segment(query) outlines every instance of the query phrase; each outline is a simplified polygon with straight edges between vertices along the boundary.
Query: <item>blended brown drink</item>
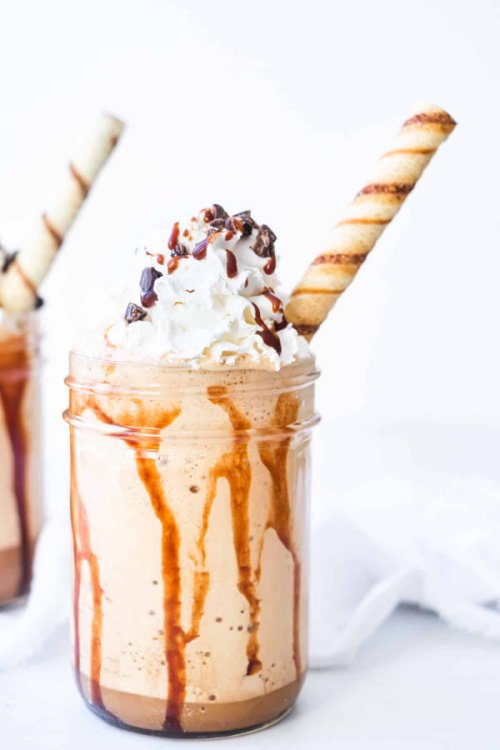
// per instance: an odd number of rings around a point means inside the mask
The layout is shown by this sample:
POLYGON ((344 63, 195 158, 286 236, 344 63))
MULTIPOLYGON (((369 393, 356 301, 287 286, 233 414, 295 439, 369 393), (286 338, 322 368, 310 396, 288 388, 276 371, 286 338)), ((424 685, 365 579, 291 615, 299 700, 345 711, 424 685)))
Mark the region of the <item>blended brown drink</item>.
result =
POLYGON ((30 583, 34 545, 40 529, 41 517, 40 400, 38 369, 38 338, 36 333, 35 314, 12 316, 0 312, 0 605, 6 604, 28 592, 30 583))
POLYGON ((117 725, 168 735, 237 733, 274 722, 290 710, 302 685, 307 663, 307 562, 310 430, 317 420, 314 410, 314 383, 317 373, 306 344, 284 320, 281 295, 276 293, 274 235, 266 225, 258 226, 247 211, 230 217, 216 204, 182 226, 176 223, 169 237, 148 243, 138 254, 140 276, 118 299, 118 317, 113 313, 82 342, 70 359, 70 407, 66 415, 71 427, 72 499, 75 577, 74 600, 75 667, 81 692, 93 711, 117 725))

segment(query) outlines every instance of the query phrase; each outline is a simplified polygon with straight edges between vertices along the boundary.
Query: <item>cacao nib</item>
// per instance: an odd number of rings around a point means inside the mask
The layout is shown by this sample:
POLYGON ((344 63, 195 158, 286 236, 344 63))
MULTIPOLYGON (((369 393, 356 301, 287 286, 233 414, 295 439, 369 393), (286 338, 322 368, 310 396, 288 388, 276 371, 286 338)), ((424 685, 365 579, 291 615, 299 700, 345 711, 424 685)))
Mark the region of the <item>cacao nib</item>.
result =
POLYGON ((140 283, 140 287, 143 292, 147 292, 152 291, 155 281, 163 275, 162 273, 158 271, 153 267, 146 267, 143 271, 141 275, 140 283))
POLYGON ((154 290, 150 289, 141 293, 141 302, 144 307, 147 308, 151 308, 158 299, 158 296, 154 290))
POLYGON ((129 303, 126 309, 125 316, 124 316, 127 323, 131 324, 131 323, 142 320, 147 317, 147 312, 139 306, 134 303, 129 303))

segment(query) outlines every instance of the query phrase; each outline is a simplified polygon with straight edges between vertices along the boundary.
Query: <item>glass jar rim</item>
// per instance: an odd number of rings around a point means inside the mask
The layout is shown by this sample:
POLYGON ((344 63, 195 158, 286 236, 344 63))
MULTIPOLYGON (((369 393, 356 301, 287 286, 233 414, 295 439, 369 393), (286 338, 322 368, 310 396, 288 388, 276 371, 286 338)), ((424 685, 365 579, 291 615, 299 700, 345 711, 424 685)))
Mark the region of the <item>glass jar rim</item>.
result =
POLYGON ((184 393, 205 393, 206 386, 202 381, 219 375, 223 378, 234 378, 235 382, 227 385, 227 392, 262 392, 275 390, 281 393, 306 387, 319 378, 320 374, 313 356, 296 361, 277 370, 271 370, 254 367, 224 366, 211 368, 197 367, 182 363, 172 363, 153 361, 116 361, 100 357, 91 357, 74 351, 70 353, 70 373, 64 380, 70 391, 91 393, 103 396, 156 395, 164 389, 168 383, 157 382, 148 384, 135 382, 137 376, 145 372, 164 374, 170 374, 174 377, 186 375, 186 380, 201 382, 185 382, 178 388, 184 393), (131 377, 128 383, 117 383, 107 379, 87 378, 74 374, 73 370, 79 366, 98 369, 103 373, 125 372, 135 374, 136 378, 131 377), (246 383, 236 382, 241 378, 243 373, 247 373, 251 382, 246 383))

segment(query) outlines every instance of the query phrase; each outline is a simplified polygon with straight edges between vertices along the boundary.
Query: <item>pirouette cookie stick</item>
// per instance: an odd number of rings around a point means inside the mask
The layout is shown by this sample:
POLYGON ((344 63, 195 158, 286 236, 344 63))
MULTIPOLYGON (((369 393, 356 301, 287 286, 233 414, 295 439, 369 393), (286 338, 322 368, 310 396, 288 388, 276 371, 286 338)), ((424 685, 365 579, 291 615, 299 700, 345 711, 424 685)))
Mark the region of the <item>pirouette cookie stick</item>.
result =
POLYGON ((24 243, 9 265, 5 273, 0 274, 0 306, 13 313, 27 311, 35 307, 38 297, 38 288, 46 275, 55 257, 92 186, 99 172, 115 148, 125 124, 113 115, 102 113, 92 130, 86 134, 68 165, 67 172, 50 197, 46 210, 34 224, 24 243))
POLYGON ((454 129, 456 123, 448 113, 433 104, 421 108, 403 124, 390 149, 382 156, 368 182, 356 196, 335 228, 328 248, 314 260, 293 292, 285 310, 286 319, 302 334, 310 340, 354 277, 381 234, 397 213, 436 151, 454 129))

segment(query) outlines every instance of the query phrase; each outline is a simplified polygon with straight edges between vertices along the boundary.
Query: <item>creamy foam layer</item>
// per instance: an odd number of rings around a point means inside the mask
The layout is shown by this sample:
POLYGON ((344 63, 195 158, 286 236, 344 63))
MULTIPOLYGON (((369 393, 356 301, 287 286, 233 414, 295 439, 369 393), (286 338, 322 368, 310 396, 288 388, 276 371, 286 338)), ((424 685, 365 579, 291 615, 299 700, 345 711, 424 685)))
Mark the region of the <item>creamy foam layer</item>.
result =
POLYGON ((183 362, 206 367, 225 365, 276 369, 310 355, 307 343, 284 318, 283 311, 286 300, 276 276, 275 235, 266 224, 258 225, 247 211, 230 217, 221 206, 215 204, 183 224, 176 222, 171 231, 155 235, 137 250, 135 268, 124 285, 113 295, 101 320, 77 345, 77 352, 113 360, 183 362))

